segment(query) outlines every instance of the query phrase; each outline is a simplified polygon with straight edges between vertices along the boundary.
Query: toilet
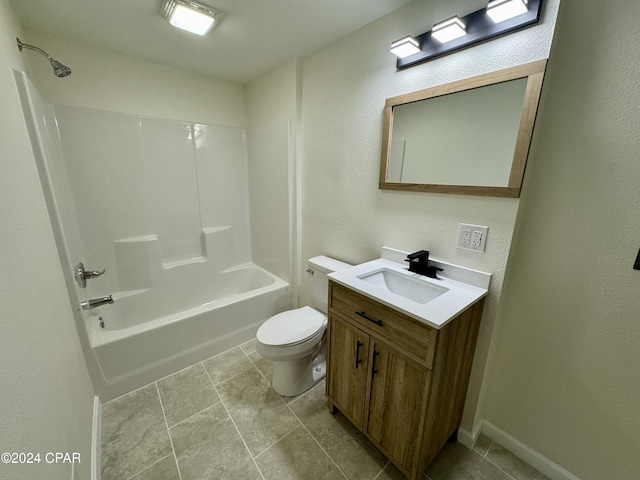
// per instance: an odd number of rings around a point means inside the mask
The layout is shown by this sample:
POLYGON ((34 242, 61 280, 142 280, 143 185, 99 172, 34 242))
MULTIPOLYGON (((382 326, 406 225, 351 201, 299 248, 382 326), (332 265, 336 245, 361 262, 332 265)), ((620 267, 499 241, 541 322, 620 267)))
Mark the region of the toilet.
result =
POLYGON ((274 362, 272 389, 282 396, 294 396, 303 393, 325 377, 326 371, 326 354, 325 335, 327 326, 328 274, 353 266, 325 256, 317 256, 308 260, 308 277, 312 306, 307 306, 283 312, 269 318, 259 327, 256 337, 256 351, 265 358, 274 362))

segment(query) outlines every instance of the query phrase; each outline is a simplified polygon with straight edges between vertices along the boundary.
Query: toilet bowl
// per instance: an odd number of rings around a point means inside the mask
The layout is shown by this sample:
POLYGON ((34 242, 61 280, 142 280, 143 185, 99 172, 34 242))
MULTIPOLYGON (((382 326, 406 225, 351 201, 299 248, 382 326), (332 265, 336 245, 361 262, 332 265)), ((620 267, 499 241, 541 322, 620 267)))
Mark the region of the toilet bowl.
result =
POLYGON ((270 318, 259 328, 256 338, 256 351, 265 358, 274 362, 274 368, 272 384, 273 389, 282 396, 294 396, 305 391, 310 388, 319 380, 324 377, 325 368, 320 364, 324 358, 324 337, 326 332, 327 320, 325 315, 310 307, 306 306, 299 309, 287 311, 270 318))
POLYGON ((325 256, 310 258, 308 270, 313 307, 307 306, 283 312, 271 317, 259 327, 256 337, 256 351, 265 358, 274 362, 272 388, 279 394, 285 396, 294 396, 303 393, 325 377, 326 367, 325 343, 327 324, 327 315, 328 279, 326 274, 352 266, 325 256))

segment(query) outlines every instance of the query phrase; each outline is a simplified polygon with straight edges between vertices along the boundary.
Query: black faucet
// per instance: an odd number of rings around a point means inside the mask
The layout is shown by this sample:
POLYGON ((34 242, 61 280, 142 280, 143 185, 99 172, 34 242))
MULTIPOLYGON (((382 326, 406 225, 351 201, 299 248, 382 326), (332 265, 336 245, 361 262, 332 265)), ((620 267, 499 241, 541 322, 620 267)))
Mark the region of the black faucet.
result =
POLYGON ((429 264, 429 251, 421 250, 408 255, 405 261, 409 262, 409 271, 430 277, 431 278, 438 278, 437 273, 439 271, 443 271, 443 269, 429 264))

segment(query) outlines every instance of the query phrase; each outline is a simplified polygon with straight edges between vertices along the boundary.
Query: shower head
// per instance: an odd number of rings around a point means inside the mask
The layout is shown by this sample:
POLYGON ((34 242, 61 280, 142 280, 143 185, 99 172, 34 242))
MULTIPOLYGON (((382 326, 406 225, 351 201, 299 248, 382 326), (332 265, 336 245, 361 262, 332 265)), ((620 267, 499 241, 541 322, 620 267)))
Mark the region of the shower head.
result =
POLYGON ((69 76, 71 73, 71 69, 60 62, 56 60, 41 49, 37 47, 23 43, 16 37, 18 47, 21 52, 24 48, 36 51, 43 55, 50 63, 53 68, 54 73, 57 77, 62 78, 69 76))
POLYGON ((71 69, 67 66, 56 60, 52 58, 49 58, 50 63, 53 67, 54 73, 57 77, 62 78, 69 76, 71 73, 71 69))

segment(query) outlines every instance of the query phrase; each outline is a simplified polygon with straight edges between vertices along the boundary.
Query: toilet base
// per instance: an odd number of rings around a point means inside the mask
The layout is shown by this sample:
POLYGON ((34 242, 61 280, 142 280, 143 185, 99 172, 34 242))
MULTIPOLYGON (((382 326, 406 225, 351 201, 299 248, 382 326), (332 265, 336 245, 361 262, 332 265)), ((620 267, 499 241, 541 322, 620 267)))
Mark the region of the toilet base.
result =
POLYGON ((283 396, 295 396, 305 392, 326 377, 326 357, 324 349, 315 357, 311 355, 306 357, 287 361, 288 360, 274 362, 274 368, 272 382, 272 387, 275 392, 283 396))

